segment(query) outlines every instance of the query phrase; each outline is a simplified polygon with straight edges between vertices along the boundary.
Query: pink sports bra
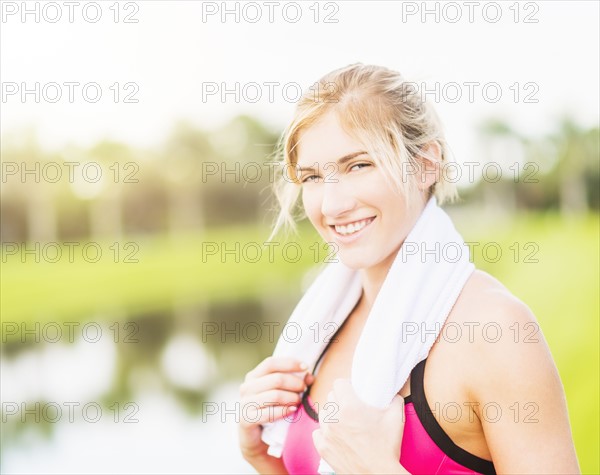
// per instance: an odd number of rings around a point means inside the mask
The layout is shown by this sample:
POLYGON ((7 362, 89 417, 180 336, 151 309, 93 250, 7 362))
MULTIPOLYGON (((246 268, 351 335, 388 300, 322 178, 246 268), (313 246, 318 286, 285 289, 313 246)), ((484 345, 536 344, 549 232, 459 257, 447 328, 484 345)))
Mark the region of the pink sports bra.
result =
MULTIPOLYGON (((423 377, 427 357, 412 369, 410 385, 411 394, 405 398, 405 424, 402 441, 400 462, 402 466, 412 474, 440 475, 445 474, 461 475, 466 474, 496 474, 493 463, 470 453, 455 444, 445 432, 434 417, 427 402, 424 392, 423 377)), ((313 444, 311 433, 319 427, 318 415, 310 399, 308 387, 303 396, 301 405, 293 415, 286 440, 283 447, 282 459, 289 474, 317 474, 320 457, 313 444)), ((320 361, 322 354, 314 369, 320 361)))

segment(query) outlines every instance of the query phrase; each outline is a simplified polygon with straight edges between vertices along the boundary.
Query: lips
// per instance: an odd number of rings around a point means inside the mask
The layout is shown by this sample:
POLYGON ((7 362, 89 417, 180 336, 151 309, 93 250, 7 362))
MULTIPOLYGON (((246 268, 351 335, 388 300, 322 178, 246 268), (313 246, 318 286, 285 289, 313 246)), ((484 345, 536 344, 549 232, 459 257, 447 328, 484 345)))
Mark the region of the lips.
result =
POLYGON ((363 219, 346 224, 338 224, 331 226, 335 231, 335 232, 341 236, 351 236, 359 232, 371 223, 375 218, 373 215, 372 217, 363 219))

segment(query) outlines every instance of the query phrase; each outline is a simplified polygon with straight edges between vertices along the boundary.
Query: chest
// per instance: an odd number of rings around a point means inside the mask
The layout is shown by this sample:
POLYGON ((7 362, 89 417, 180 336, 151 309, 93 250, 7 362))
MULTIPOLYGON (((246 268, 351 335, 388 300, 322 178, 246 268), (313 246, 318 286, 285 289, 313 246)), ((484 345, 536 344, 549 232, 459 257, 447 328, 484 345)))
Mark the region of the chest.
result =
MULTIPOLYGON (((460 371, 470 362, 465 352, 460 350, 459 345, 453 345, 443 339, 439 339, 432 347, 428 356, 423 379, 424 390, 430 410, 441 427, 454 443, 468 451, 483 458, 491 458, 479 420, 472 411, 468 395, 467 385, 463 375, 469 371, 460 371)), ((315 380, 310 391, 310 396, 317 409, 326 403, 328 394, 332 389, 334 380, 338 378, 350 378, 353 354, 365 322, 364 316, 351 314, 348 319, 334 336, 315 371, 315 380)), ((397 394, 405 397, 411 394, 411 376, 397 394)))

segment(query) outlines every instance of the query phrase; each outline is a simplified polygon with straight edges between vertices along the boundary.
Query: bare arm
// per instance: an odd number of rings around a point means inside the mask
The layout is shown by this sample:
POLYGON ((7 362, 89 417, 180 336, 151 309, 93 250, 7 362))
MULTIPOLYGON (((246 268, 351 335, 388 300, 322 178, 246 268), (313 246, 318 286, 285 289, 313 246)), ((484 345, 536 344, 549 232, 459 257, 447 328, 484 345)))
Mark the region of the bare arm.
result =
POLYGON ((527 306, 516 299, 504 298, 499 301, 490 302, 486 320, 499 324, 503 337, 495 343, 481 342, 476 345, 477 364, 471 379, 473 383, 471 388, 473 399, 476 403, 476 412, 480 419, 497 474, 509 473, 530 474, 581 474, 572 438, 564 389, 550 351, 537 321, 527 306), (515 332, 517 325, 521 332, 515 332))

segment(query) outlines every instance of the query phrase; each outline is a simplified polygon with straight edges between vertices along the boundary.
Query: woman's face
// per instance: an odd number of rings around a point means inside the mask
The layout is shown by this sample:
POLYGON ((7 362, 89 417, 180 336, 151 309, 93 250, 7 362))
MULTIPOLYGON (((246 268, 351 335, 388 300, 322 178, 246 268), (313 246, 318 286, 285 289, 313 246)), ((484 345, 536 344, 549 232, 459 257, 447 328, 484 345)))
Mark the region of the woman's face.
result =
POLYGON ((315 124, 301 133, 297 150, 297 174, 302 183, 302 199, 305 211, 312 224, 325 241, 333 243, 339 259, 347 266, 354 269, 366 269, 381 265, 390 265, 421 211, 422 206, 415 206, 416 214, 408 215, 402 197, 395 194, 383 175, 384 171, 363 150, 363 146, 343 131, 335 113, 330 112, 315 124))

